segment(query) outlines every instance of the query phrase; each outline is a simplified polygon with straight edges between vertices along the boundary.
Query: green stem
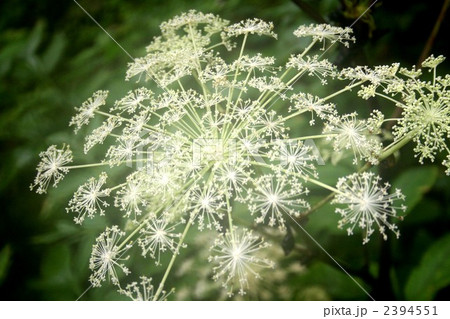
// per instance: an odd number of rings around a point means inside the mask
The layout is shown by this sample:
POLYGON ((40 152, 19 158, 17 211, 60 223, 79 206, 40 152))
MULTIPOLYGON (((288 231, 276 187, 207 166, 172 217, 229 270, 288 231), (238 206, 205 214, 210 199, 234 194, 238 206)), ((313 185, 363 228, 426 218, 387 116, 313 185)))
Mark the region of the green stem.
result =
POLYGON ((109 163, 107 162, 102 162, 100 163, 84 164, 80 165, 66 166, 63 168, 70 169, 89 168, 91 167, 104 166, 109 165, 109 163))
MULTIPOLYGON (((101 163, 84 164, 80 165, 66 166, 63 168, 72 169, 89 168, 91 167, 106 166, 111 164, 108 162, 99 162, 101 163)), ((135 159, 131 160, 121 161, 117 163, 119 165, 125 163, 129 163, 131 162, 136 163, 134 162, 148 161, 148 159, 135 159)))
POLYGON ((193 221, 193 218, 189 218, 189 219, 180 239, 177 245, 177 247, 171 259, 162 279, 156 292, 154 296, 153 301, 156 301, 161 293, 164 287, 165 282, 167 279, 171 269, 172 268, 180 249, 182 246, 186 235, 193 221))
POLYGON ((374 93, 378 96, 379 96, 392 102, 397 106, 401 105, 404 108, 408 107, 407 106, 399 101, 396 100, 384 94, 378 92, 374 93))
POLYGON ((231 238, 234 238, 233 233, 233 227, 232 210, 230 204, 230 202, 229 197, 227 192, 225 196, 226 198, 227 210, 229 225, 229 229, 231 236, 231 238))
POLYGON ((413 131, 407 135, 402 139, 387 149, 380 155, 379 160, 380 161, 384 160, 385 159, 404 146, 411 141, 413 137, 415 134, 415 132, 413 131))
MULTIPOLYGON (((385 149, 385 151, 380 155, 379 160, 381 161, 385 159, 408 143, 412 138, 414 134, 411 132, 410 134, 406 136, 397 143, 385 149)), ((307 211, 301 214, 299 218, 300 220, 306 217, 320 208, 333 199, 336 193, 334 191, 331 193, 326 197, 320 201, 310 209, 307 211)), ((363 172, 367 170, 371 167, 370 163, 368 163, 362 167, 358 172, 359 173, 363 172)))
POLYGON ((317 203, 307 211, 301 214, 298 218, 298 220, 301 220, 305 218, 312 213, 319 209, 327 203, 334 198, 335 194, 336 193, 332 192, 326 197, 317 203))
MULTIPOLYGON (((138 233, 140 229, 141 229, 147 224, 144 222, 146 218, 147 220, 148 215, 146 215, 144 219, 142 221, 124 240, 117 248, 119 250, 123 247, 124 247, 126 243, 132 239, 134 235, 138 233)), ((160 206, 156 211, 155 214, 157 214, 161 212, 163 210, 164 206, 160 206)))
POLYGON ((321 99, 322 101, 326 101, 344 92, 351 90, 351 89, 364 83, 365 81, 363 80, 358 82, 357 82, 338 91, 334 93, 329 95, 326 97, 321 99))
MULTIPOLYGON (((316 135, 304 136, 295 138, 291 138, 287 141, 299 141, 311 139, 318 139, 330 137, 333 137, 339 134, 322 134, 320 135, 316 135)), ((272 144, 277 142, 270 142, 272 143, 268 143, 268 144, 272 144)))
MULTIPOLYGON (((133 121, 127 118, 121 116, 115 115, 101 111, 97 110, 96 109, 95 113, 98 114, 108 117, 108 118, 113 117, 117 117, 121 119, 123 121, 130 123, 134 123, 133 121)), ((144 124, 143 127, 151 131, 159 132, 161 133, 173 135, 172 133, 168 131, 164 131, 156 128, 155 127, 144 124)))
MULTIPOLYGON (((321 182, 320 181, 302 174, 293 172, 290 172, 284 169, 280 169, 280 171, 284 172, 291 175, 296 176, 304 180, 305 182, 309 182, 317 185, 321 187, 329 190, 335 193, 340 193, 342 194, 339 190, 333 187, 321 182)), ((272 166, 268 164, 257 162, 252 161, 251 164, 268 168, 272 168, 272 166)))

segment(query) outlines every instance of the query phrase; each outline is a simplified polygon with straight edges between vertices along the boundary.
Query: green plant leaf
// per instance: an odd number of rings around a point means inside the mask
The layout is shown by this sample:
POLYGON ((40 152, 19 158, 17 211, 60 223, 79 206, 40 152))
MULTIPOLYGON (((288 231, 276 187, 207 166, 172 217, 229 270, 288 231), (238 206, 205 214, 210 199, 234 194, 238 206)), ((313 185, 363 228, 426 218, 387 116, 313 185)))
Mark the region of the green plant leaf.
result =
MULTIPOLYGON (((352 168, 350 168, 342 163, 339 163, 339 165, 332 165, 328 163, 327 164, 327 165, 320 166, 319 165, 317 169, 320 177, 321 182, 331 185, 335 186, 339 178, 343 177, 352 173, 353 172, 352 168)), ((320 188, 310 184, 308 184, 308 187, 312 189, 315 188, 321 189, 320 188)))
POLYGON ((406 197, 404 204, 408 207, 405 213, 409 213, 421 200, 424 194, 429 191, 436 181, 438 174, 438 168, 435 166, 421 166, 423 167, 418 167, 404 171, 401 175, 397 177, 393 183, 392 190, 399 188, 406 197))
POLYGON ((63 52, 64 48, 66 44, 66 39, 63 34, 59 33, 52 38, 51 43, 46 49, 42 56, 42 65, 45 72, 49 73, 53 70, 55 66, 59 61, 63 52))
MULTIPOLYGON (((308 220, 307 227, 310 232, 317 235, 320 232, 324 232, 331 235, 348 235, 344 230, 338 228, 338 222, 341 217, 335 211, 336 205, 331 205, 329 202, 308 216, 308 220)), ((312 207, 318 202, 323 199, 323 196, 310 196, 310 203, 312 207)))
POLYGON ((49 247, 44 256, 41 267, 41 277, 47 284, 52 285, 62 285, 68 282, 69 279, 71 279, 71 263, 70 250, 67 244, 56 244, 49 247))
POLYGON ((289 225, 287 228, 286 234, 283 239, 281 243, 281 245, 286 256, 290 254, 290 253, 293 249, 295 245, 295 238, 289 225))
POLYGON ((44 31, 45 27, 45 23, 40 19, 36 24, 31 33, 29 37, 25 53, 25 57, 27 61, 34 71, 38 69, 40 62, 36 55, 36 51, 37 51, 40 44, 41 44, 44 31))
POLYGON ((450 235, 446 235, 431 246, 423 256, 419 266, 412 271, 407 282, 405 290, 405 295, 408 300, 431 300, 438 290, 450 284, 450 235))
MULTIPOLYGON (((293 284, 300 288, 300 292, 312 287, 322 287, 329 297, 325 299, 340 300, 338 299, 347 300, 364 300, 368 298, 365 292, 348 276, 341 270, 322 262, 314 262, 308 270, 293 281, 293 284)), ((367 290, 367 286, 360 278, 354 277, 359 284, 367 290)))

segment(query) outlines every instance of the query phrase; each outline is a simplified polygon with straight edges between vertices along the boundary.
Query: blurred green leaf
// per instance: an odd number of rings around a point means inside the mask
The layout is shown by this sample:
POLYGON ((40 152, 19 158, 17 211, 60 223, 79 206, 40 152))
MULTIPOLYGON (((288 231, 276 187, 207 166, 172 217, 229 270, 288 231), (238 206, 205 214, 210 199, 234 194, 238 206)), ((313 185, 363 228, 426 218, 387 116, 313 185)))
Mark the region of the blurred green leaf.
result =
MULTIPOLYGON (((363 290, 347 275, 341 270, 322 262, 316 262, 303 274, 298 277, 295 283, 300 289, 301 291, 305 290, 309 287, 323 287, 326 292, 328 293, 332 300, 362 300, 367 299, 367 296, 363 290)), ((366 286, 360 279, 354 277, 357 282, 363 287, 366 286)))
MULTIPOLYGON (((347 235, 347 233, 341 229, 337 227, 339 219, 341 218, 339 214, 335 213, 335 205, 331 205, 329 202, 308 216, 308 221, 306 226, 309 232, 316 234, 320 232, 325 232, 328 234, 343 235, 347 235)), ((309 199, 311 206, 323 199, 323 196, 310 196, 309 199)))
POLYGON ((36 24, 30 34, 28 41, 27 49, 26 51, 28 55, 34 54, 42 39, 42 37, 44 29, 44 22, 41 20, 36 23, 36 24))
POLYGON ((283 239, 281 243, 282 248, 286 256, 290 254, 290 253, 293 249, 295 245, 295 239, 294 237, 291 229, 289 225, 287 228, 286 234, 283 239))
POLYGON ((70 275, 70 252, 69 247, 65 244, 59 244, 57 245, 52 245, 48 250, 45 255, 41 268, 42 276, 44 280, 47 280, 47 282, 55 283, 63 283, 70 275))
POLYGON ((41 235, 36 236, 32 239, 34 244, 49 244, 54 243, 63 239, 79 234, 80 229, 70 220, 57 221, 55 230, 47 232, 41 235))
POLYGON ((11 249, 10 245, 6 244, 0 252, 0 285, 6 277, 7 276, 8 270, 10 263, 11 253, 11 249))
POLYGON ((44 73, 49 73, 53 70, 55 66, 59 61, 63 52, 64 48, 66 44, 66 37, 62 34, 59 33, 53 36, 52 40, 50 44, 46 49, 42 56, 42 65, 44 73))
POLYGON ((44 300, 72 300, 76 299, 78 294, 76 282, 73 273, 73 265, 70 253, 70 247, 66 244, 56 244, 52 245, 49 245, 43 255, 40 271, 40 277, 36 280, 30 281, 30 289, 35 290, 41 290, 44 300))
POLYGON ((40 67, 39 66, 40 61, 38 59, 36 55, 36 51, 37 51, 39 46, 41 43, 45 26, 44 22, 41 20, 36 23, 36 24, 31 33, 29 37, 25 53, 25 57, 28 62, 32 68, 32 69, 36 70, 40 67))
MULTIPOLYGON (((337 165, 333 165, 326 161, 326 165, 316 167, 319 174, 320 180, 324 183, 331 185, 336 185, 338 179, 342 177, 350 174, 354 172, 354 168, 347 166, 345 162, 343 161, 337 165)), ((316 188, 321 188, 311 184, 307 186, 311 189, 316 188)))
POLYGON ((441 207, 439 202, 435 200, 425 198, 421 201, 412 209, 405 222, 409 224, 414 224, 423 225, 427 223, 430 223, 438 219, 441 213, 441 207))
POLYGON ((404 204, 408 207, 405 213, 409 213, 421 200, 424 194, 429 191, 436 181, 438 174, 438 168, 434 166, 422 166, 420 167, 416 167, 405 171, 397 177, 393 183, 392 189, 400 188, 402 192, 406 197, 404 204))
POLYGON ((405 295, 408 300, 432 300, 438 290, 450 284, 450 235, 446 235, 431 246, 423 256, 420 265, 413 270, 410 275, 405 290, 405 295))
POLYGON ((2 76, 8 72, 11 68, 15 61, 21 54, 25 49, 27 42, 23 33, 19 31, 13 31, 15 32, 10 31, 3 35, 0 39, 5 43, 2 47, 0 51, 0 75, 2 76))

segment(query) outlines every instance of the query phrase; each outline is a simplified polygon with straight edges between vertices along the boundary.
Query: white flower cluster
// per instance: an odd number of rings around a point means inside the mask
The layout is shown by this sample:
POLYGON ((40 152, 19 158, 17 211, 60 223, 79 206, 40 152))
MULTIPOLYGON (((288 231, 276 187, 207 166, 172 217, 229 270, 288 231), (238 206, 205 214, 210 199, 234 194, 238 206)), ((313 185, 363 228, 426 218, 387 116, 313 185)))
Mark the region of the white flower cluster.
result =
POLYGON ((76 107, 75 109, 78 113, 70 120, 69 126, 75 126, 75 133, 77 133, 82 126, 88 124, 90 120, 95 116, 95 112, 100 106, 104 105, 109 92, 107 91, 98 91, 94 93, 92 97, 85 101, 80 107, 76 107))
POLYGON ((272 37, 276 39, 277 35, 272 31, 274 26, 272 22, 266 22, 260 19, 255 18, 253 19, 248 19, 239 23, 234 24, 225 28, 227 35, 231 37, 235 37, 241 35, 255 34, 258 35, 264 35, 272 37))
MULTIPOLYGON (((119 292, 134 301, 153 301, 156 292, 152 283, 152 279, 145 276, 140 277, 141 282, 133 282, 127 285, 125 289, 120 289, 119 292)), ((162 291, 161 294, 157 300, 159 301, 163 301, 167 300, 167 298, 172 292, 167 293, 164 291, 162 291)))
POLYGON ((211 248, 212 253, 208 260, 213 264, 214 280, 223 280, 223 287, 227 289, 228 295, 231 297, 236 290, 240 295, 244 295, 249 287, 249 276, 253 276, 256 278, 261 278, 256 271, 257 269, 274 267, 274 263, 268 259, 257 255, 260 250, 267 248, 269 244, 253 234, 250 230, 233 227, 224 234, 220 234, 211 248))
POLYGON ((312 24, 308 26, 300 26, 294 31, 294 35, 298 37, 311 37, 317 41, 322 41, 325 48, 325 41, 328 40, 333 44, 336 42, 342 43, 345 47, 349 47, 349 42, 355 42, 356 38, 352 36, 353 30, 349 27, 344 28, 332 26, 327 24, 320 24, 318 25, 312 24))
MULTIPOLYGON (((434 76, 433 82, 424 82, 414 78, 404 81, 404 89, 402 92, 402 101, 398 102, 402 110, 402 116, 394 127, 394 136, 397 141, 403 138, 411 138, 416 144, 414 150, 421 164, 426 159, 434 161, 438 153, 442 152, 446 152, 447 156, 450 155, 447 139, 450 137, 450 92, 449 88, 450 78, 448 75, 444 78, 434 76)), ((437 65, 435 62, 431 65, 437 65)), ((446 162, 443 162, 444 167, 446 162)))
POLYGON ((327 84, 326 78, 334 78, 337 74, 336 67, 332 63, 325 59, 319 59, 319 55, 307 56, 305 60, 301 55, 292 55, 287 63, 287 67, 293 67, 302 72, 304 72, 310 76, 317 76, 321 81, 323 85, 327 84))
POLYGON ((109 189, 101 189, 106 182, 107 175, 104 171, 99 177, 97 181, 93 176, 84 184, 78 188, 73 197, 69 202, 67 212, 77 213, 79 215, 73 219, 78 224, 82 224, 86 216, 90 218, 94 218, 96 214, 100 215, 104 215, 104 209, 110 205, 104 200, 100 198, 105 197, 109 197, 111 190, 109 189))
POLYGON ((393 194, 389 194, 388 190, 391 186, 387 183, 380 185, 381 178, 370 172, 366 172, 361 174, 356 173, 340 179, 337 184, 337 188, 339 192, 333 202, 339 204, 345 204, 346 208, 337 208, 336 211, 342 218, 339 222, 339 228, 347 227, 347 234, 352 235, 356 226, 365 230, 363 242, 365 244, 369 241, 369 237, 374 233, 374 226, 377 226, 385 241, 387 239, 386 228, 394 232, 397 238, 401 235, 397 226, 390 221, 389 217, 397 217, 397 210, 406 211, 406 206, 402 205, 398 206, 395 202, 399 200, 404 200, 402 193, 397 188, 393 194))
POLYGON ((31 191, 37 186, 36 192, 40 194, 46 193, 46 191, 50 183, 53 181, 53 187, 56 187, 57 185, 64 177, 69 171, 69 170, 65 165, 72 162, 73 158, 72 152, 69 145, 64 145, 61 149, 57 149, 56 145, 51 145, 46 151, 39 154, 41 160, 36 169, 37 173, 34 182, 30 187, 31 191))
POLYGON ((119 242, 122 237, 125 236, 125 232, 121 231, 116 225, 111 227, 107 227, 105 231, 96 239, 96 242, 93 246, 92 254, 89 263, 89 268, 93 271, 89 279, 93 287, 100 287, 102 282, 108 278, 113 284, 118 284, 118 279, 117 268, 121 269, 124 274, 128 275, 130 272, 128 268, 122 263, 130 257, 128 256, 123 256, 131 247, 131 243, 124 246, 119 246, 119 242))
POLYGON ((352 150, 354 154, 354 163, 357 163, 358 159, 366 160, 373 164, 377 164, 382 151, 382 144, 374 133, 379 130, 379 127, 374 127, 370 124, 380 125, 380 122, 373 119, 363 120, 357 118, 357 113, 353 113, 340 116, 329 116, 327 123, 326 123, 323 131, 325 135, 328 135, 327 139, 332 140, 335 151, 339 152, 346 149, 348 150, 352 150))
MULTIPOLYGON (((450 156, 450 151, 447 140, 450 135, 450 92, 449 88, 450 78, 448 74, 443 77, 437 75, 437 66, 446 59, 442 56, 435 57, 432 55, 423 62, 422 66, 430 69, 433 73, 432 81, 424 81, 420 79, 422 74, 421 70, 400 68, 398 62, 388 66, 378 66, 372 69, 364 66, 342 70, 340 76, 358 83, 371 83, 363 86, 357 94, 364 99, 369 99, 376 96, 391 100, 402 112, 401 117, 397 119, 393 129, 394 141, 392 145, 411 140, 416 144, 414 150, 421 164, 426 158, 433 162, 439 153, 443 152, 450 156)), ((442 164, 447 167, 447 162, 443 159, 442 164)))
MULTIPOLYGON (((276 38, 272 24, 258 19, 250 19, 231 25, 216 15, 197 12, 192 10, 163 23, 161 27, 162 34, 147 47, 147 54, 129 65, 125 80, 135 78, 143 83, 106 108, 107 91, 98 91, 78 108, 70 123, 78 133, 95 116, 103 119, 103 123, 85 136, 84 152, 89 152, 98 144, 106 144, 108 149, 102 162, 68 166, 72 161, 72 151, 65 144, 60 150, 54 145, 40 154, 41 159, 32 188, 43 194, 51 182, 55 187, 70 170, 101 166, 104 172, 91 178, 76 191, 67 208, 77 224, 88 223, 91 218, 104 214, 109 221, 109 211, 120 211, 124 219, 123 231, 117 226, 107 227, 94 244, 90 264, 92 286, 100 286, 108 279, 124 295, 134 300, 158 300, 166 298, 165 287, 167 279, 187 243, 186 239, 194 231, 209 232, 216 237, 210 252, 213 279, 221 281, 229 295, 236 293, 243 295, 251 288, 249 278, 259 278, 259 271, 275 265, 263 255, 268 245, 261 237, 255 235, 243 221, 254 222, 255 233, 264 227, 285 232, 292 221, 313 212, 308 201, 310 184, 335 193, 334 203, 347 206, 336 210, 342 217, 338 227, 345 227, 350 235, 358 228, 362 229, 365 244, 377 225, 384 239, 388 228, 398 236, 398 229, 389 219, 405 208, 396 203, 403 198, 399 190, 389 195, 389 184, 380 185, 380 178, 372 173, 354 174, 339 180, 336 187, 322 183, 316 167, 321 156, 314 141, 321 140, 333 148, 333 157, 350 154, 357 166, 362 161, 375 165, 410 140, 416 141, 416 151, 420 157, 433 159, 437 152, 447 150, 446 139, 450 135, 449 90, 450 79, 435 76, 432 83, 419 81, 417 71, 399 70, 398 63, 391 66, 348 68, 340 71, 333 63, 316 54, 321 41, 339 42, 347 46, 354 40, 350 29, 321 25, 301 26, 293 33, 310 41, 301 52, 295 52, 288 61, 277 65, 275 57, 245 54, 247 38, 255 35, 276 38), (356 113, 342 114, 332 98, 359 86, 361 98, 382 97, 402 108, 403 114, 394 127, 394 139, 391 145, 384 147, 381 134, 385 120, 381 112, 375 111, 366 119, 356 113), (135 260, 126 267, 128 256, 135 250, 158 266, 168 266, 155 291, 150 276, 123 286, 122 277, 131 273, 135 260), (295 84, 304 74, 317 77, 323 85, 329 80, 346 83, 345 87, 326 96, 318 96, 295 84), (303 135, 296 125, 306 120, 316 135, 303 135), (237 48, 237 54, 226 55, 226 50, 237 48), (407 79, 400 78, 399 74, 407 74, 407 79)), ((434 70, 442 58, 432 58, 423 63, 434 70)), ((448 155, 444 164, 450 172, 448 155)))

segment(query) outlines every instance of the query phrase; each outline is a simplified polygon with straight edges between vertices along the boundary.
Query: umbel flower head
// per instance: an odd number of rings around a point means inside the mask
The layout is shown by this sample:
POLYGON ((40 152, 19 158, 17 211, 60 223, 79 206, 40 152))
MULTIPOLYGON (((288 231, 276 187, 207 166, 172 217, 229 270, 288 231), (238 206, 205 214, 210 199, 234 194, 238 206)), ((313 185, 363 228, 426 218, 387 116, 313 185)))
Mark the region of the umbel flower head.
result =
POLYGON ((227 35, 231 37, 235 37, 241 35, 246 35, 250 34, 263 35, 272 37, 277 38, 277 35, 272 31, 274 26, 272 22, 267 22, 260 19, 255 18, 253 19, 248 19, 239 23, 234 24, 225 28, 227 35))
POLYGON ((75 133, 77 133, 82 126, 88 124, 90 120, 95 116, 95 112, 100 106, 104 105, 109 92, 107 91, 98 91, 93 94, 93 96, 86 101, 79 107, 75 108, 78 113, 71 119, 69 126, 75 126, 75 133))
POLYGON ((397 188, 393 194, 389 194, 390 185, 386 183, 380 186, 381 178, 370 172, 365 172, 361 174, 356 173, 340 179, 337 184, 338 193, 332 203, 346 205, 346 208, 337 208, 336 213, 340 214, 342 218, 338 223, 339 228, 346 227, 348 235, 352 235, 356 227, 364 230, 363 244, 366 244, 374 231, 374 227, 378 227, 379 231, 385 240, 387 239, 386 228, 394 233, 398 239, 400 235, 398 228, 389 218, 398 218, 397 210, 405 211, 407 207, 402 204, 397 204, 397 201, 405 199, 404 195, 397 188))
POLYGON ((356 113, 340 116, 329 116, 324 128, 324 134, 328 136, 327 139, 335 141, 333 142, 334 150, 338 152, 344 149, 352 150, 354 154, 354 163, 357 163, 358 159, 365 159, 373 164, 377 164, 379 155, 381 154, 382 149, 382 145, 377 136, 373 135, 372 132, 379 129, 370 124, 377 123, 374 119, 364 120, 358 119, 356 113))
POLYGON ((316 25, 312 24, 308 26, 300 26, 294 31, 294 35, 298 37, 312 37, 314 40, 323 42, 325 48, 325 40, 329 40, 332 44, 336 42, 341 42, 344 46, 349 47, 349 42, 355 42, 356 38, 352 36, 353 30, 349 27, 344 28, 332 26, 327 24, 322 24, 316 25))
POLYGON ((58 183, 62 180, 69 170, 65 165, 72 162, 73 158, 72 152, 69 145, 65 145, 60 149, 57 148, 56 145, 51 145, 46 151, 39 154, 41 160, 36 169, 37 171, 37 175, 35 178, 34 183, 29 187, 32 191, 36 186, 36 191, 40 194, 45 193, 50 183, 53 181, 53 187, 56 187, 58 183))
POLYGON ((249 189, 248 196, 250 214, 257 214, 256 223, 266 223, 271 227, 278 225, 279 230, 285 230, 286 217, 290 216, 295 217, 299 217, 301 211, 308 209, 310 205, 300 196, 308 194, 308 190, 303 188, 297 179, 288 179, 283 176, 264 175, 255 180, 254 188, 249 189))
POLYGON ((108 278, 115 286, 119 284, 118 274, 116 269, 119 268, 124 274, 128 275, 130 272, 128 268, 122 263, 130 257, 128 256, 123 256, 128 249, 131 248, 131 244, 127 244, 121 247, 119 244, 120 239, 126 234, 116 226, 112 226, 111 228, 107 227, 105 231, 96 239, 96 243, 94 245, 89 263, 89 267, 93 272, 89 280, 94 287, 100 287, 102 282, 108 278))
POLYGON ((245 229, 239 229, 235 227, 231 230, 227 230, 226 234, 220 234, 211 248, 211 255, 208 260, 214 265, 213 271, 214 273, 213 280, 221 280, 223 285, 227 290, 229 295, 232 296, 236 290, 240 295, 244 295, 248 287, 248 280, 251 275, 256 278, 260 277, 257 271, 264 268, 274 268, 274 263, 268 259, 258 256, 259 250, 266 248, 269 244, 265 242, 257 236, 253 235, 252 231, 245 229))
MULTIPOLYGON (((70 148, 52 146, 40 154, 41 159, 32 188, 43 194, 51 182, 55 187, 69 170, 101 167, 104 172, 91 178, 77 189, 67 208, 77 223, 102 215, 108 224, 120 212, 123 226, 107 227, 94 244, 90 261, 91 283, 96 287, 109 280, 123 295, 139 300, 163 298, 166 283, 195 230, 205 232, 215 238, 209 260, 214 279, 221 282, 230 295, 237 292, 242 295, 251 288, 250 278, 259 278, 260 271, 275 265, 264 256, 268 243, 255 234, 264 227, 271 232, 286 232, 288 222, 315 211, 309 205, 309 189, 314 186, 336 193, 334 203, 345 206, 336 210, 342 217, 339 223, 351 235, 357 227, 363 230, 365 244, 377 227, 384 239, 388 228, 398 236, 398 228, 391 220, 405 207, 396 203, 404 197, 399 190, 389 195, 389 184, 380 185, 380 178, 371 173, 354 174, 340 179, 335 188, 323 182, 317 168, 322 151, 318 146, 333 150, 333 155, 348 154, 358 166, 362 162, 375 165, 412 139, 420 157, 433 159, 438 151, 448 151, 445 143, 449 133, 448 90, 450 78, 434 76, 430 84, 418 80, 420 72, 400 69, 398 64, 372 67, 360 66, 342 70, 317 52, 327 44, 349 45, 354 40, 351 29, 324 25, 300 26, 294 33, 305 45, 295 50, 287 61, 278 61, 276 57, 247 52, 247 43, 267 36, 266 41, 276 41, 273 23, 251 18, 234 24, 215 15, 190 10, 161 24, 161 34, 146 47, 146 54, 129 64, 124 80, 136 81, 136 87, 115 101, 107 101, 108 91, 98 90, 78 108, 70 123, 78 133, 85 124, 91 131, 85 137, 84 152, 95 152, 102 143, 107 150, 100 162, 86 163, 88 157, 81 157, 77 165, 67 166, 73 160, 70 148), (383 98, 403 109, 402 118, 386 119, 380 111, 375 111, 367 118, 364 111, 344 114, 334 98, 355 88, 362 99, 383 98), (141 261, 148 265, 168 266, 155 291, 149 277, 124 287, 120 285, 121 275, 141 261), (308 92, 310 85, 297 85, 305 74, 324 85, 333 80, 332 88, 344 86, 327 94, 308 92), (381 128, 386 121, 396 121, 393 137, 381 128), (244 223, 254 223, 254 233, 237 225, 244 223), (128 256, 136 251, 132 265, 127 265, 128 256), (385 148, 381 141, 389 139, 393 142, 385 148), (113 197, 113 205, 109 205, 108 196, 113 197)), ((443 58, 430 59, 423 63, 434 72, 443 58)), ((448 156, 444 163, 448 170, 450 160, 448 156)))
POLYGON ((81 185, 75 193, 73 197, 69 202, 69 205, 66 209, 67 212, 74 212, 78 214, 74 219, 75 223, 82 224, 86 217, 86 216, 92 219, 97 214, 104 215, 104 209, 110 205, 102 197, 108 197, 111 191, 110 189, 101 189, 106 182, 107 174, 104 172, 100 174, 98 179, 91 177, 85 184, 81 185))
MULTIPOLYGON (((153 301, 155 296, 155 292, 154 286, 152 283, 152 279, 145 276, 140 276, 140 282, 133 282, 127 285, 125 289, 120 288, 118 291, 129 298, 134 301, 153 301)), ((172 292, 167 293, 163 290, 161 294, 157 300, 162 301, 167 300, 167 298, 172 292)))
POLYGON ((142 250, 142 255, 144 256, 148 255, 155 260, 156 265, 160 265, 160 255, 167 250, 171 251, 172 253, 176 253, 176 241, 182 234, 175 232, 176 225, 169 224, 168 218, 164 214, 159 217, 155 216, 146 221, 145 227, 140 230, 142 236, 138 239, 138 243, 142 250))
MULTIPOLYGON (((411 138, 416 144, 414 150, 421 164, 426 159, 434 161, 438 153, 445 152, 449 155, 450 153, 447 140, 450 135, 450 76, 448 75, 444 78, 436 76, 436 67, 446 59, 442 56, 435 58, 431 56, 424 61, 422 66, 429 68, 433 71, 433 80, 429 82, 420 81, 415 78, 410 78, 403 82, 404 91, 402 95, 402 103, 397 104, 403 110, 403 115, 395 126, 393 132, 396 140, 404 138, 411 138)), ((412 72, 407 70, 402 70, 403 73, 409 74, 412 72)))

